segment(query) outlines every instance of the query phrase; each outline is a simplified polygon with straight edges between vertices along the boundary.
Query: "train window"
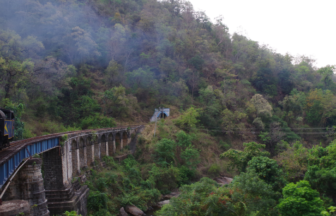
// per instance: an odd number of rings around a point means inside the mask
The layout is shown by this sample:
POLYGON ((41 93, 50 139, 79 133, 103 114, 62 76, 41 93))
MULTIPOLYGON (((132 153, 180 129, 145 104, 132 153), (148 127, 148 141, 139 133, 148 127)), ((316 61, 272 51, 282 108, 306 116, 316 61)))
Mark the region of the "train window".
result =
POLYGON ((1 109, 2 112, 5 116, 7 120, 13 120, 14 118, 14 113, 8 110, 1 109))
POLYGON ((8 120, 11 120, 12 118, 12 113, 10 112, 4 112, 6 116, 7 121, 8 120))

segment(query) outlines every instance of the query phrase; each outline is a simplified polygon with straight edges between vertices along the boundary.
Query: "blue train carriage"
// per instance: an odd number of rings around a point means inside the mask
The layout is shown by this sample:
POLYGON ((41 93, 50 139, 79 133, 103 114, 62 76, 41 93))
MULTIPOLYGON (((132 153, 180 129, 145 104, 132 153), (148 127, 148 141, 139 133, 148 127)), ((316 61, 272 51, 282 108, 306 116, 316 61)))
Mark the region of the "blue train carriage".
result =
POLYGON ((0 150, 1 150, 4 148, 9 146, 9 142, 13 140, 14 136, 15 125, 14 124, 15 117, 13 111, 5 109, 0 108, 0 150))

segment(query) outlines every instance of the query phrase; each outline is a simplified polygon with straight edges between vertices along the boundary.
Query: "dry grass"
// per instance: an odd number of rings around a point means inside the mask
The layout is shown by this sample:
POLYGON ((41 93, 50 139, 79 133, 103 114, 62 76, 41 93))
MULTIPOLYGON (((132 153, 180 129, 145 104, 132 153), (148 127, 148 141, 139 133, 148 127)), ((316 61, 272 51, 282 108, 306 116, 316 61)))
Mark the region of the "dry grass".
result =
POLYGON ((28 138, 50 134, 62 132, 79 130, 80 129, 70 127, 66 127, 62 124, 54 121, 52 121, 47 118, 39 119, 41 118, 28 118, 24 120, 25 125, 25 129, 24 138, 28 138))

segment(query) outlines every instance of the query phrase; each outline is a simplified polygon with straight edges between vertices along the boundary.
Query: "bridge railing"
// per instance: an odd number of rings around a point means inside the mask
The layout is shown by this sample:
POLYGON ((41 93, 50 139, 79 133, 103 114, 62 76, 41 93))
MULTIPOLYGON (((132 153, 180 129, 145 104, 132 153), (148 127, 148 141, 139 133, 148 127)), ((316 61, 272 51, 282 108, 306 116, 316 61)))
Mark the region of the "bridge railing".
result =
POLYGON ((0 189, 1 189, 8 179, 18 167, 24 159, 25 159, 36 154, 39 154, 50 149, 58 146, 59 144, 59 139, 57 136, 56 138, 52 138, 39 142, 37 142, 31 145, 25 147, 19 151, 12 157, 6 162, 4 164, 0 165, 0 189))
MULTIPOLYGON (((12 175, 15 171, 20 165, 23 160, 33 155, 42 153, 58 146, 59 146, 59 139, 61 135, 66 134, 71 134, 75 135, 80 133, 93 131, 97 132, 104 131, 115 131, 124 130, 130 128, 134 129, 142 126, 140 125, 128 125, 130 126, 125 126, 113 128, 109 128, 94 130, 88 130, 69 132, 54 134, 44 136, 36 138, 27 139, 27 143, 21 143, 23 146, 19 148, 8 153, 9 154, 14 154, 10 156, 2 163, 0 163, 0 192, 7 181, 12 175), (37 138, 36 142, 33 141, 37 138)), ((18 142, 25 141, 22 140, 18 142)), ((75 137, 70 137, 73 138, 75 137)))

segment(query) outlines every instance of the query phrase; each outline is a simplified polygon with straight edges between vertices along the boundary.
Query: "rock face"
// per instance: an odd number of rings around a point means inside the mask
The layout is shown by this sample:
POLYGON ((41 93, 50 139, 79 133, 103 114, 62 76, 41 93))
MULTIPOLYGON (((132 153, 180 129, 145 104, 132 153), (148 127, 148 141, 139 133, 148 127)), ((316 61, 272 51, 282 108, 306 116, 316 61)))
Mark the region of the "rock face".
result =
POLYGON ((170 202, 170 200, 163 200, 165 201, 158 202, 158 205, 161 207, 166 204, 169 204, 170 202))
POLYGON ((134 216, 141 216, 145 215, 144 212, 135 206, 134 205, 132 206, 126 206, 125 211, 134 216))
POLYGON ((233 179, 232 178, 224 177, 218 177, 213 179, 215 180, 215 181, 221 185, 225 185, 231 183, 233 179))
POLYGON ((128 215, 125 210, 123 206, 119 211, 120 211, 120 216, 128 216, 128 215))

